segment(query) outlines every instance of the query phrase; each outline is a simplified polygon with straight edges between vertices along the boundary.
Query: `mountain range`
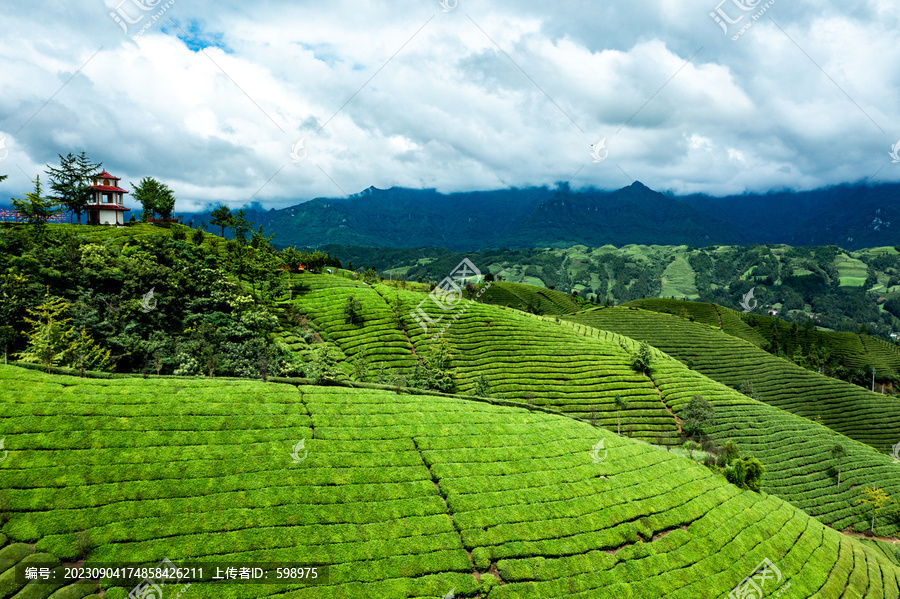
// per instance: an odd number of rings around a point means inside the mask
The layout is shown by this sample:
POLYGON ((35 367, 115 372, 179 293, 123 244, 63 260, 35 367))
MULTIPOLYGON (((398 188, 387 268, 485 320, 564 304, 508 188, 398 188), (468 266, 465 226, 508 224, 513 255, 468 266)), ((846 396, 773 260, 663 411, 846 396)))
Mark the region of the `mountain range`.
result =
MULTIPOLYGON (((245 210, 248 219, 261 226, 277 246, 318 247, 326 244, 391 248, 445 247, 456 252, 503 248, 564 248, 579 244, 595 247, 611 244, 619 247, 630 244, 706 246, 716 244, 782 243, 797 246, 836 245, 849 250, 900 244, 900 184, 844 185, 809 191, 788 191, 715 197, 704 195, 679 196, 655 191, 638 181, 614 192, 591 189, 573 191, 567 185, 442 194, 433 189, 379 188, 371 187, 347 198, 318 198, 281 209, 262 210, 257 205, 245 210)), ((209 223, 210 213, 182 213, 185 222, 209 223)))
MULTIPOLYGON (((573 191, 564 184, 552 189, 541 187, 443 194, 433 189, 370 188, 344 199, 320 198, 282 209, 248 211, 248 218, 264 228, 276 244, 315 247, 327 244, 396 248, 444 247, 458 252, 496 248, 569 247, 580 243, 589 246, 640 244, 704 246, 718 244, 784 243, 792 245, 836 245, 848 249, 900 244, 900 183, 874 186, 846 185, 804 192, 789 191, 721 197, 701 195, 679 196, 660 193, 637 182, 616 191, 587 190, 573 191)), ((187 216, 187 220, 208 221, 208 213, 187 216)))

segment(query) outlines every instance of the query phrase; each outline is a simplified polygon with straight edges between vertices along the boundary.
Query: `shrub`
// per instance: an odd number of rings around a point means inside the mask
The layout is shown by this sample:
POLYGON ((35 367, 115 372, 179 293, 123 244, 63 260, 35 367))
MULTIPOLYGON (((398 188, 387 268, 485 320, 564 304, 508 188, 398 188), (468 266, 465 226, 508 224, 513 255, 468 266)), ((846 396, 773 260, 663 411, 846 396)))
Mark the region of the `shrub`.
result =
POLYGON ((637 371, 645 374, 649 373, 652 359, 652 355, 649 344, 643 341, 639 346, 638 350, 631 355, 632 367, 637 371))
POLYGON ((683 419, 682 430, 686 437, 702 437, 704 430, 704 426, 715 424, 715 411, 711 404, 701 396, 695 394, 680 414, 683 419))
POLYGON ((490 387, 486 376, 482 373, 476 381, 474 389, 474 395, 482 397, 490 397, 490 387))
POLYGON ((345 322, 349 324, 358 324, 362 322, 363 318, 361 312, 363 304, 352 296, 348 296, 343 311, 345 322))
POLYGON ((751 457, 743 459, 737 459, 730 465, 723 472, 727 480, 736 486, 756 492, 760 491, 761 480, 765 469, 764 465, 756 458, 751 457))
POLYGON ((476 568, 480 571, 485 571, 490 568, 491 560, 491 556, 489 548, 485 547, 476 547, 472 552, 472 558, 476 568))

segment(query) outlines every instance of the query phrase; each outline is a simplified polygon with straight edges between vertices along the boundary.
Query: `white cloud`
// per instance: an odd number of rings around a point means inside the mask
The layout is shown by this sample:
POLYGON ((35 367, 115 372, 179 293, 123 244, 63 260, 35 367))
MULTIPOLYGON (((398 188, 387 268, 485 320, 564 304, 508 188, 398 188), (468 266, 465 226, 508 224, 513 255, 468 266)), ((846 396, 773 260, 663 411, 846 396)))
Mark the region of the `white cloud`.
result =
MULTIPOLYGON (((10 155, 0 164, 7 196, 27 190, 30 179, 61 153, 84 151, 127 182, 154 175, 176 189, 181 210, 219 200, 238 207, 254 199, 272 207, 379 186, 435 187, 448 191, 549 184, 570 179, 573 186, 613 188, 629 183, 622 171, 652 187, 679 192, 735 193, 785 187, 807 188, 864 179, 889 161, 886 154, 898 136, 900 74, 896 69, 898 10, 888 0, 865 0, 855 3, 777 3, 735 43, 708 17, 716 2, 693 0, 677 4, 655 0, 635 6, 572 2, 562 8, 528 0, 513 4, 461 0, 456 10, 442 14, 439 2, 357 3, 213 2, 178 0, 134 43, 108 15, 114 5, 38 2, 4 10, 8 23, 0 37, 1 82, 0 131, 10 155), (598 165, 590 161, 591 144, 605 135, 610 156, 598 165), (288 152, 302 136, 310 156, 302 163, 291 162, 288 152)), ((883 168, 879 180, 900 180, 900 169, 883 168)))

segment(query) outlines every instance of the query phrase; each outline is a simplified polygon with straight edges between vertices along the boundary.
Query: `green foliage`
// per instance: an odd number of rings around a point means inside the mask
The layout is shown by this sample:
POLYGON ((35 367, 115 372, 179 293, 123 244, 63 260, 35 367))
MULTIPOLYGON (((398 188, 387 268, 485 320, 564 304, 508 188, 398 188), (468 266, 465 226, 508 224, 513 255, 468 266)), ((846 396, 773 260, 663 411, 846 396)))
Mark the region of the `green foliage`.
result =
POLYGON ((862 496, 857 500, 857 504, 865 506, 871 506, 872 510, 872 518, 870 530, 875 533, 875 520, 878 512, 891 503, 893 499, 881 488, 872 486, 872 487, 867 486, 861 492, 862 496))
POLYGON ((69 328, 65 327, 72 319, 62 315, 68 310, 68 305, 62 298, 50 296, 48 288, 45 297, 45 301, 36 307, 26 310, 31 317, 25 316, 24 321, 31 325, 31 329, 25 332, 28 342, 28 347, 17 355, 18 359, 26 362, 43 365, 47 369, 60 363, 63 355, 69 346, 69 328))
POLYGON ((144 177, 137 186, 132 182, 133 191, 132 198, 143 206, 142 220, 146 221, 158 215, 160 218, 167 219, 171 218, 176 200, 174 193, 167 185, 151 177, 144 177))
POLYGON ((25 362, 43 365, 48 371, 53 366, 60 364, 77 368, 83 373, 85 369, 100 370, 105 369, 109 362, 110 352, 102 348, 84 328, 77 332, 74 327, 65 326, 73 319, 62 315, 68 311, 69 306, 62 298, 50 296, 48 289, 43 303, 34 308, 29 308, 28 313, 31 317, 24 317, 25 322, 31 325, 31 330, 25 332, 28 342, 27 348, 16 356, 25 362))
POLYGON ((632 366, 635 370, 648 375, 651 367, 652 355, 649 344, 645 342, 641 342, 637 350, 631 355, 631 362, 632 366))
POLYGON ((313 351, 308 362, 305 366, 305 376, 316 384, 322 384, 327 382, 336 380, 340 372, 338 368, 338 357, 332 348, 324 344, 319 344, 313 351))
POLYGON ((230 225, 234 234, 234 238, 239 244, 244 245, 247 243, 247 234, 251 232, 253 223, 247 220, 243 209, 239 209, 236 213, 233 214, 231 223, 230 225))
POLYGON ((102 163, 91 163, 83 150, 77 157, 70 153, 65 156, 59 155, 60 163, 59 169, 48 165, 47 173, 54 200, 66 210, 73 212, 77 215, 79 225, 81 221, 81 214, 85 206, 91 199, 91 192, 89 188, 92 184, 93 178, 99 171, 102 163))
POLYGON ((109 364, 110 351, 101 347, 83 327, 78 333, 74 334, 70 332, 67 346, 62 354, 62 363, 79 370, 83 376, 85 370, 106 370, 109 364))
POLYGON ((0 274, 0 343, 3 347, 4 363, 7 362, 8 349, 14 345, 20 335, 16 329, 15 324, 22 321, 28 304, 28 278, 20 274, 0 274))
POLYGON ((702 438, 706 427, 715 423, 715 410, 711 404, 701 396, 695 395, 680 412, 681 417, 683 421, 682 426, 683 433, 688 437, 693 437, 702 438))
POLYGON ((476 380, 475 385, 473 389, 473 394, 480 397, 490 397, 491 395, 490 386, 487 378, 484 373, 481 373, 476 380))
POLYGON ((729 440, 722 444, 721 448, 724 453, 724 463, 729 464, 740 458, 740 445, 736 442, 732 440, 729 440))
POLYGON ((35 227, 36 234, 38 238, 42 238, 45 234, 46 223, 53 216, 61 211, 56 201, 52 198, 44 195, 43 189, 38 175, 34 181, 34 187, 33 191, 25 194, 25 199, 20 199, 10 198, 14 209, 23 215, 27 223, 35 227))
POLYGON ((220 205, 211 212, 211 216, 210 223, 211 225, 220 227, 221 235, 223 238, 225 235, 225 228, 231 228, 234 223, 234 218, 229 209, 224 205, 220 205))
POLYGON ((743 489, 748 489, 755 492, 759 492, 765 467, 757 458, 751 457, 735 460, 724 469, 723 473, 726 479, 731 483, 743 489))
POLYGON ((834 459, 837 460, 838 465, 838 469, 837 488, 840 488, 840 483, 842 463, 843 460, 846 456, 846 451, 843 445, 839 444, 835 444, 831 450, 831 454, 834 459))
POLYGON ((490 551, 485 547, 475 547, 472 552, 472 558, 476 569, 482 572, 486 572, 489 568, 491 564, 491 558, 490 551))
POLYGON ((361 353, 353 357, 350 362, 351 364, 353 381, 365 381, 369 372, 369 364, 364 355, 361 353))
POLYGON ((683 449, 689 453, 689 457, 693 460, 693 455, 695 451, 698 451, 702 449, 701 444, 691 440, 687 440, 683 445, 683 449))
POLYGON ((616 407, 617 415, 617 434, 621 434, 620 411, 628 408, 629 402, 624 398, 620 395, 615 395, 614 402, 616 407))
POLYGON ((355 325, 363 322, 362 309, 362 303, 351 295, 347 297, 343 312, 344 319, 346 323, 355 325))
POLYGON ((407 380, 407 385, 416 388, 431 389, 451 393, 456 391, 456 369, 451 366, 453 357, 452 348, 448 340, 443 335, 435 342, 430 342, 423 357, 416 365, 413 372, 407 380))

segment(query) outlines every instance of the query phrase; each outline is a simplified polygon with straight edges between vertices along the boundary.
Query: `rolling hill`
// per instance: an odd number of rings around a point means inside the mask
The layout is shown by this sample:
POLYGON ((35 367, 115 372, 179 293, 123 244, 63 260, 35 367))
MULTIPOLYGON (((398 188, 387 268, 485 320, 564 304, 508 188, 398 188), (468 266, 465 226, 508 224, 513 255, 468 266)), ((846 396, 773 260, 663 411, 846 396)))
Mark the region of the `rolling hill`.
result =
MULTIPOLYGON (((78 539, 89 539, 86 564, 124 560, 154 563, 165 557, 176 563, 280 560, 324 564, 328 583, 252 586, 194 583, 189 595, 199 597, 395 598, 456 596, 501 599, 536 597, 723 597, 766 564, 765 591, 789 591, 794 596, 897 597, 900 568, 878 550, 832 530, 778 498, 740 490, 692 461, 562 416, 451 397, 408 395, 368 389, 181 378, 100 380, 51 375, 13 367, 0 367, 0 432, 7 440, 8 458, 0 465, 9 543, 0 553, 6 597, 47 596, 46 587, 10 582, 11 566, 30 559, 24 546, 65 561, 79 558, 78 539), (303 459, 293 458, 291 448, 304 439, 303 459)), ((85 597, 89 584, 66 588, 66 597, 85 597)), ((129 589, 116 587, 105 590, 108 599, 122 599, 129 589)), ((161 585, 166 595, 182 586, 161 585)))

